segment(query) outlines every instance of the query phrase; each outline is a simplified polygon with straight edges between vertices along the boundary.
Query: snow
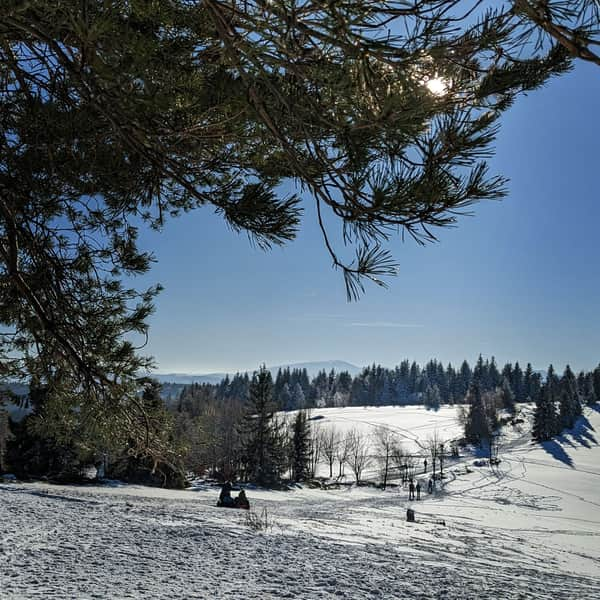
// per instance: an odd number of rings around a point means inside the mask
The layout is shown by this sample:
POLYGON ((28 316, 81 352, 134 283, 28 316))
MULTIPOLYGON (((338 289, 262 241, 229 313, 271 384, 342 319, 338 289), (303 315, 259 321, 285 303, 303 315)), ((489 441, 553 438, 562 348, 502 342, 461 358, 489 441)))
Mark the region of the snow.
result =
MULTIPOLYGON (((500 450, 501 463, 496 467, 474 467, 471 453, 447 465, 448 477, 443 488, 420 502, 408 502, 405 489, 346 486, 329 490, 298 488, 292 491, 248 490, 252 511, 270 523, 266 531, 257 531, 247 524, 248 512, 214 507, 219 489, 202 483, 189 490, 175 491, 113 483, 101 486, 59 486, 40 483, 0 484, 0 597, 4 598, 235 598, 470 599, 595 599, 600 598, 600 411, 589 410, 573 432, 545 445, 532 444, 527 426, 521 430, 508 428, 500 450), (415 508, 418 523, 406 523, 406 508, 415 508)), ((434 413, 418 407, 321 409, 320 426, 361 427, 365 431, 378 422, 401 433, 408 444, 418 448, 434 430, 452 438, 458 431, 451 406, 434 413)))
POLYGON ((355 407, 314 409, 310 413, 311 423, 320 428, 334 427, 343 434, 350 430, 355 429, 372 439, 377 428, 386 428, 397 435, 405 451, 416 452, 421 451, 428 438, 437 433, 442 441, 461 437, 461 429, 456 418, 456 410, 454 406, 443 406, 437 411, 427 409, 422 406, 388 406, 386 407, 355 407))

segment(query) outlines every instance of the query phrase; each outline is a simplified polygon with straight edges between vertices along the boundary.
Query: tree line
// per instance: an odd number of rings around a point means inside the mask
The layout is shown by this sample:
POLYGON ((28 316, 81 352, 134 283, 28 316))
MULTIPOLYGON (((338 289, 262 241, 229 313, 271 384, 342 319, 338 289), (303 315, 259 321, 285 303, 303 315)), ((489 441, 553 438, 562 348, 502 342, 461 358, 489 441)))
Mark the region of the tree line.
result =
POLYGON ((178 398, 170 402, 178 434, 189 451, 186 465, 191 470, 209 472, 225 478, 240 476, 255 481, 266 471, 272 480, 275 473, 292 473, 292 479, 300 474, 314 473, 314 464, 324 451, 328 462, 330 477, 334 475, 334 462, 338 464, 338 476, 342 475, 349 453, 357 458, 362 454, 356 450, 361 444, 356 440, 336 439, 335 444, 310 434, 311 426, 305 411, 316 407, 397 405, 422 404, 434 410, 442 403, 460 403, 458 414, 466 443, 493 445, 494 434, 502 423, 501 410, 510 415, 516 412, 518 403, 531 402, 536 404, 533 435, 538 440, 548 439, 573 425, 583 406, 600 401, 600 366, 590 372, 582 372, 576 377, 568 365, 562 377, 557 377, 551 364, 545 379, 528 364, 523 371, 518 362, 508 363, 500 370, 493 359, 485 360, 480 356, 473 368, 464 360, 459 370, 432 360, 423 367, 405 360, 393 370, 379 366, 368 367, 355 377, 346 372, 321 372, 311 380, 304 369, 279 369, 273 381, 269 372, 263 369, 259 372, 266 399, 261 406, 256 403, 255 379, 243 374, 227 377, 219 384, 193 384, 184 388, 178 398), (546 407, 551 395, 554 405, 553 430, 542 430, 538 424, 542 417, 540 406, 546 407), (307 446, 310 450, 306 468, 292 467, 290 463, 290 448, 295 448, 296 465, 300 464, 298 457, 307 446), (294 423, 290 426, 284 412, 293 410, 294 423), (258 446, 246 447, 244 439, 256 439, 258 446), (271 456, 265 461, 271 461, 268 467, 263 464, 263 456, 271 456))
MULTIPOLYGON (((278 410, 285 411, 310 408, 339 407, 343 406, 422 405, 435 408, 442 404, 464 404, 471 382, 476 378, 482 393, 500 389, 504 395, 506 405, 515 402, 538 402, 544 379, 541 372, 535 371, 529 362, 523 370, 518 361, 499 368, 494 357, 485 360, 480 356, 473 368, 465 359, 459 367, 455 367, 450 363, 446 366, 436 360, 431 360, 423 366, 405 359, 393 369, 374 364, 365 368, 354 378, 349 372, 321 371, 311 379, 305 369, 280 368, 273 380, 273 401, 278 410)), ((247 398, 251 377, 246 373, 239 373, 231 377, 227 376, 218 384, 196 383, 184 387, 176 397, 171 396, 167 403, 177 412, 186 412, 193 415, 203 403, 211 399, 220 402, 247 398)), ((592 372, 581 372, 577 377, 578 393, 587 398, 596 398, 600 385, 600 367, 592 372)), ((547 372, 554 373, 554 367, 550 365, 547 372)))
MULTIPOLYGON (((111 425, 88 420, 85 412, 74 412, 62 429, 49 436, 42 425, 54 408, 45 388, 29 389, 30 414, 20 422, 12 421, 4 411, 0 411, 0 469, 27 478, 46 476, 65 482, 81 479, 82 467, 94 465, 103 476, 156 485, 184 486, 187 473, 239 480, 273 486, 284 479, 301 482, 314 477, 321 462, 331 478, 344 476, 348 467, 358 483, 366 468, 384 459, 386 475, 380 478, 384 486, 391 467, 404 477, 412 475, 417 467, 388 429, 376 432, 370 442, 358 430, 342 434, 328 427, 320 430, 317 419, 310 418, 310 409, 318 407, 422 404, 434 410, 442 403, 459 403, 458 417, 463 427, 464 442, 492 447, 495 432, 521 402, 535 403, 533 438, 544 442, 573 426, 584 406, 600 401, 600 367, 576 376, 568 365, 559 377, 551 364, 544 379, 529 363, 523 371, 518 362, 499 369, 494 359, 485 360, 480 356, 473 368, 464 360, 459 369, 431 360, 423 367, 405 360, 392 370, 378 365, 367 367, 353 378, 349 373, 321 372, 311 379, 305 369, 280 369, 274 378, 264 366, 251 376, 240 373, 217 384, 193 384, 183 388, 177 399, 162 400, 160 383, 150 380, 140 382, 138 400, 146 417, 135 426, 146 433, 148 446, 161 448, 162 459, 139 450, 139 445, 116 428, 112 438, 104 434, 111 425)), ((458 440, 439 440, 433 448, 446 444, 439 454, 439 461, 449 452, 455 453, 458 440)))
MULTIPOLYGON (((276 386, 269 371, 263 367, 249 379, 247 400, 238 404, 232 398, 220 399, 206 395, 211 386, 197 385, 190 387, 203 392, 203 401, 192 403, 189 395, 181 394, 189 406, 195 405, 195 417, 182 411, 187 404, 181 401, 175 409, 176 429, 186 438, 185 443, 192 450, 186 457, 186 468, 199 473, 207 473, 221 480, 240 480, 274 487, 284 480, 298 482, 315 479, 321 464, 326 477, 339 479, 347 477, 347 469, 351 476, 351 480, 358 484, 368 475, 370 480, 378 480, 384 488, 393 475, 404 482, 414 477, 422 467, 417 455, 406 452, 393 429, 383 426, 373 428, 370 434, 356 428, 343 432, 330 425, 319 427, 319 418, 311 418, 308 410, 304 408, 291 413, 279 412, 274 394, 276 386), (237 411, 230 410, 237 405, 237 411)), ((455 445, 433 436, 419 452, 425 456, 431 455, 431 466, 435 474, 437 458, 440 471, 443 467, 441 456, 447 451, 457 452, 455 445)), ((218 385, 212 387, 222 393, 228 386, 218 385)), ((245 374, 236 381, 247 380, 245 374)))

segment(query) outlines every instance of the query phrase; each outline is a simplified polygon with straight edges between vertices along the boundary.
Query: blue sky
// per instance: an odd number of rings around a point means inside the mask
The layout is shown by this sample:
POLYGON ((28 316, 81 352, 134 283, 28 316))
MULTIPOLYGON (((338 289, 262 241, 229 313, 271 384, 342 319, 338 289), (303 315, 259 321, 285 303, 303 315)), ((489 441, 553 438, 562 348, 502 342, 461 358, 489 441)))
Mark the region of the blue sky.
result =
POLYGON ((387 291, 370 284, 359 303, 347 303, 341 275, 333 270, 322 242, 309 201, 299 238, 286 246, 265 253, 251 246, 245 235, 234 234, 208 207, 169 222, 162 233, 145 232, 140 243, 155 253, 158 263, 142 283, 162 282, 166 290, 159 296, 146 351, 155 357, 160 371, 199 373, 253 369, 263 362, 270 365, 304 361, 340 359, 361 365, 377 362, 391 367, 406 357, 423 363, 432 357, 458 364, 465 357, 472 363, 480 353, 503 361, 531 362, 535 368, 544 368, 551 362, 561 370, 567 362, 577 369, 592 369, 600 360, 600 279, 598 275, 600 206, 598 202, 600 123, 597 104, 600 97, 600 70, 596 66, 579 63, 573 72, 518 100, 503 119, 491 170, 510 177, 509 194, 503 201, 474 205, 474 216, 460 218, 457 228, 438 231, 440 243, 421 247, 410 241, 395 240, 390 247, 401 268, 387 291))

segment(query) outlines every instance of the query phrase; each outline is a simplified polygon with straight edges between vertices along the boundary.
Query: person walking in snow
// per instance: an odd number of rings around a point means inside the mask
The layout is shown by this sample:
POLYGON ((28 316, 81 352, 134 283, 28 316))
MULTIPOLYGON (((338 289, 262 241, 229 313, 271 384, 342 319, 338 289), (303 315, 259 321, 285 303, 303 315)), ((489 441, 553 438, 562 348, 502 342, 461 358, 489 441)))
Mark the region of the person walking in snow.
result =
POLYGON ((409 500, 414 500, 414 496, 415 488, 414 484, 412 480, 410 480, 409 489, 409 500))
POLYGON ((427 466, 428 462, 427 459, 424 459, 424 473, 427 473, 427 466))
POLYGON ((416 498, 418 502, 420 499, 421 486, 419 481, 418 480, 416 486, 416 491, 417 496, 416 498))
POLYGON ((428 482, 428 493, 431 494, 432 494, 433 490, 433 480, 431 477, 428 482))

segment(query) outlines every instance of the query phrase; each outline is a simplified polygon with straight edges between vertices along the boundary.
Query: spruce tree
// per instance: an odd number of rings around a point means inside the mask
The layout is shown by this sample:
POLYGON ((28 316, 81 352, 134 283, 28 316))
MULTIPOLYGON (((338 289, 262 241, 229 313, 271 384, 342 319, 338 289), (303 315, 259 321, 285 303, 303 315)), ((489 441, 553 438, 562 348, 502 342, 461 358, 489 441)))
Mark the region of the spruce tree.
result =
POLYGON ((490 439, 491 433, 491 427, 486 412, 484 404, 481 386, 478 379, 474 378, 469 388, 468 394, 469 406, 465 428, 465 437, 470 443, 479 444, 490 439))
POLYGON ((481 354, 480 354, 474 368, 472 377, 477 380, 481 388, 482 392, 488 390, 487 375, 487 367, 485 363, 481 354))
POLYGON ((527 363, 526 368, 523 375, 523 401, 529 402, 537 400, 536 399, 537 392, 534 389, 534 374, 531 363, 527 363))
POLYGON ((582 415, 582 409, 577 386, 576 378, 569 365, 567 365, 559 385, 560 392, 559 405, 561 428, 567 428, 572 429, 578 416, 582 415))
POLYGON ((291 451, 291 463, 292 479, 295 481, 303 481, 308 477, 310 469, 311 433, 306 411, 300 409, 296 414, 292 426, 291 451))
POLYGON ((512 381, 511 385, 513 392, 515 395, 515 402, 524 402, 526 395, 524 392, 523 376, 523 372, 517 360, 514 366, 512 376, 512 381))
POLYGON ((586 373, 584 382, 583 386, 582 399, 585 404, 589 406, 593 405, 596 401, 596 395, 594 385, 594 380, 593 373, 586 373))
POLYGON ((552 436, 560 434, 562 427, 559 411, 557 404, 560 400, 559 378, 555 373, 553 365, 550 364, 547 371, 546 377, 546 381, 543 387, 544 388, 543 393, 545 393, 547 397, 547 401, 551 403, 553 408, 552 414, 554 415, 554 421, 552 429, 552 436))
POLYGON ((502 385, 502 377, 498 369, 496 362, 495 357, 492 356, 489 364, 489 368, 488 372, 490 389, 493 389, 502 385))
POLYGON ((593 385, 594 392, 595 402, 600 403, 600 365, 598 365, 592 373, 592 377, 593 385))
POLYGON ((304 392, 302 387, 299 381, 296 381, 293 388, 292 393, 292 406, 298 409, 304 409, 306 406, 306 402, 304 392))
POLYGON ((554 394, 554 390, 552 385, 544 385, 537 399, 534 415, 534 421, 532 433, 534 439, 541 441, 546 441, 551 439, 556 433, 558 417, 556 413, 554 394))
POLYGON ((287 411, 293 410, 298 407, 294 403, 294 399, 291 391, 288 382, 285 382, 282 387, 279 394, 278 399, 279 399, 278 404, 280 410, 287 411))
POLYGON ((426 389, 424 394, 423 403, 425 407, 435 410, 439 410, 441 402, 441 397, 440 392, 438 387, 436 383, 432 384, 429 384, 426 389))
POLYGON ((515 412, 515 397, 508 380, 505 376, 502 380, 501 391, 501 395, 503 406, 505 409, 511 412, 515 412))
POLYGON ((250 384, 249 393, 240 430, 243 449, 243 459, 245 466, 246 478, 260 485, 269 486, 277 482, 280 477, 282 446, 282 441, 280 427, 274 419, 274 404, 272 398, 272 390, 273 384, 270 372, 263 365, 253 376, 250 384))
POLYGON ((455 392, 457 402, 462 402, 464 401, 472 379, 472 372, 468 362, 464 360, 461 365, 460 371, 457 376, 457 384, 455 392))

